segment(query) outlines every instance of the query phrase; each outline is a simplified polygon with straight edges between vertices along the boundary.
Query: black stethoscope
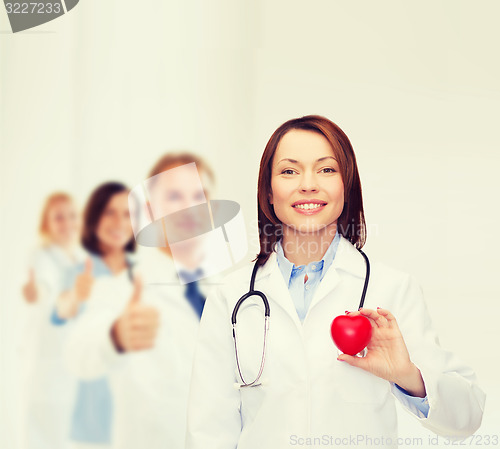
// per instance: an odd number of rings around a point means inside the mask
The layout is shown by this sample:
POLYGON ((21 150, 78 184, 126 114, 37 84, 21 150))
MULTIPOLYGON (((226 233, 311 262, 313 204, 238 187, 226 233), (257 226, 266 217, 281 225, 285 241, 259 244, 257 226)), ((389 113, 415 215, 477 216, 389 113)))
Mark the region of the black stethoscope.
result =
MULTIPOLYGON (((268 299, 264 293, 254 288, 256 274, 259 266, 257 261, 255 262, 251 277, 249 291, 242 296, 237 302, 233 310, 231 319, 233 328, 232 333, 234 342, 237 367, 242 383, 238 388, 249 387, 254 387, 262 384, 258 383, 262 374, 264 368, 267 338, 267 335, 269 328, 270 308, 268 299), (244 301, 253 296, 257 296, 261 298, 263 302, 265 310, 264 313, 265 318, 264 323, 264 338, 261 362, 259 371, 254 381, 249 383, 244 380, 241 370, 239 361, 237 343, 237 333, 236 329, 237 319, 237 314, 240 307, 244 301)), ((366 269, 365 280, 358 310, 363 307, 370 276, 370 263, 368 257, 361 249, 357 248, 365 260, 366 264, 366 269)))

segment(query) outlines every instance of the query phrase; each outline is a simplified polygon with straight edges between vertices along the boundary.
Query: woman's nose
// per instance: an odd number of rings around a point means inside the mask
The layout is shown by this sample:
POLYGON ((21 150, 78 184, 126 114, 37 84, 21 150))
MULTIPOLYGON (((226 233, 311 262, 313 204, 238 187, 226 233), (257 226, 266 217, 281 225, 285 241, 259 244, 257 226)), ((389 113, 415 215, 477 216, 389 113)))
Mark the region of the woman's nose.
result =
POLYGON ((309 192, 317 192, 318 190, 318 184, 315 176, 313 175, 307 175, 307 174, 302 176, 300 186, 299 185, 299 190, 304 193, 309 192))
POLYGON ((132 225, 131 224, 130 219, 130 215, 127 213, 117 217, 117 218, 115 222, 116 226, 120 227, 124 227, 132 225))

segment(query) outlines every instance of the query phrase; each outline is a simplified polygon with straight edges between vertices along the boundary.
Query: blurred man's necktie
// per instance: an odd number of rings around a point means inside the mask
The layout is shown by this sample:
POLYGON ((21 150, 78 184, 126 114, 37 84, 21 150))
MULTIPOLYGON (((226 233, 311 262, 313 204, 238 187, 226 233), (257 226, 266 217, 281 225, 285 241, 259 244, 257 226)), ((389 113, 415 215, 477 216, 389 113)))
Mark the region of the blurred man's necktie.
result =
POLYGON ((197 278, 198 280, 202 275, 201 269, 197 269, 196 271, 191 273, 186 271, 179 271, 180 276, 184 282, 187 282, 186 286, 185 295, 186 298, 200 318, 201 318, 202 313, 206 298, 204 296, 199 289, 197 278))

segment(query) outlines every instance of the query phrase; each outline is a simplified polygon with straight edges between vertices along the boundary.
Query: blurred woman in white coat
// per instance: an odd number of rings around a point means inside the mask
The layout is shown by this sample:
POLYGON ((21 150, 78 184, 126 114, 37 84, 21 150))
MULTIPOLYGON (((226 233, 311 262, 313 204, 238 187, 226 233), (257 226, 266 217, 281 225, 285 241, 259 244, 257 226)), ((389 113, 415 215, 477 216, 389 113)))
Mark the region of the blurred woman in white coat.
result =
MULTIPOLYGON (((87 253, 85 263, 78 264, 67 276, 66 290, 59 298, 51 316, 51 321, 54 328, 70 328, 86 316, 86 303, 92 291, 94 282, 101 278, 110 278, 128 281, 131 285, 133 258, 136 246, 130 221, 128 199, 129 189, 120 182, 105 182, 96 187, 87 200, 83 215, 81 242, 87 253)), ((71 413, 71 422, 69 434, 72 449, 106 449, 110 447, 114 404, 108 381, 105 376, 87 382, 82 380, 78 383, 74 407, 71 413)))
POLYGON ((270 307, 269 330, 264 348, 263 302, 255 295, 242 303, 237 316, 238 368, 232 334, 232 313, 238 299, 248 291, 253 264, 236 272, 209 296, 201 324, 193 371, 188 412, 187 448, 249 449, 330 446, 397 447, 397 424, 395 399, 424 426, 437 434, 453 437, 468 436, 477 430, 481 422, 485 399, 483 391, 477 386, 474 372, 451 353, 441 348, 429 317, 420 287, 412 276, 373 260, 364 307, 357 311, 366 273, 364 258, 358 250, 365 243, 365 225, 360 181, 354 153, 348 138, 339 127, 324 117, 308 116, 286 122, 272 135, 262 156, 258 184, 258 210, 260 241, 255 288, 267 295, 270 307), (329 334, 333 318, 350 310, 369 318, 373 333, 365 357, 339 355, 329 334), (243 386, 258 376, 264 349, 265 361, 260 381, 255 386, 243 386))
POLYGON ((74 403, 75 385, 73 377, 69 375, 63 367, 62 358, 62 350, 67 334, 65 329, 55 329, 50 322, 51 314, 59 296, 64 290, 68 272, 83 259, 83 252, 78 246, 80 223, 79 213, 71 196, 64 192, 57 192, 48 197, 42 209, 39 231, 43 243, 33 254, 28 282, 24 285, 23 293, 26 304, 26 328, 23 336, 22 349, 22 395, 20 439, 22 449, 64 449, 68 446, 70 413, 74 403))

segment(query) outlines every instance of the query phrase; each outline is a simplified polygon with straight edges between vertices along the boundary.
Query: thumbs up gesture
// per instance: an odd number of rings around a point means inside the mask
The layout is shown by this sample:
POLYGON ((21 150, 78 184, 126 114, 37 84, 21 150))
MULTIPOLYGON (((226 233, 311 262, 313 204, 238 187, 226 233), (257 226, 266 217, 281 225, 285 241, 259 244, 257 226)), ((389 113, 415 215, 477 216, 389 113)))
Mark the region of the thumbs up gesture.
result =
POLYGON ((143 286, 140 278, 136 276, 134 279, 134 289, 131 297, 125 309, 121 315, 114 323, 111 330, 111 338, 117 350, 121 352, 139 351, 152 348, 154 345, 159 324, 159 313, 156 308, 143 304, 141 300, 143 286))
POLYGON ((89 297, 94 280, 92 273, 92 261, 89 257, 85 263, 84 271, 76 277, 74 288, 75 297, 78 302, 83 302, 89 297))
POLYGON ((23 295, 27 303, 33 303, 37 301, 38 297, 38 290, 36 284, 34 270, 30 268, 29 274, 29 278, 27 282, 23 287, 23 295))

